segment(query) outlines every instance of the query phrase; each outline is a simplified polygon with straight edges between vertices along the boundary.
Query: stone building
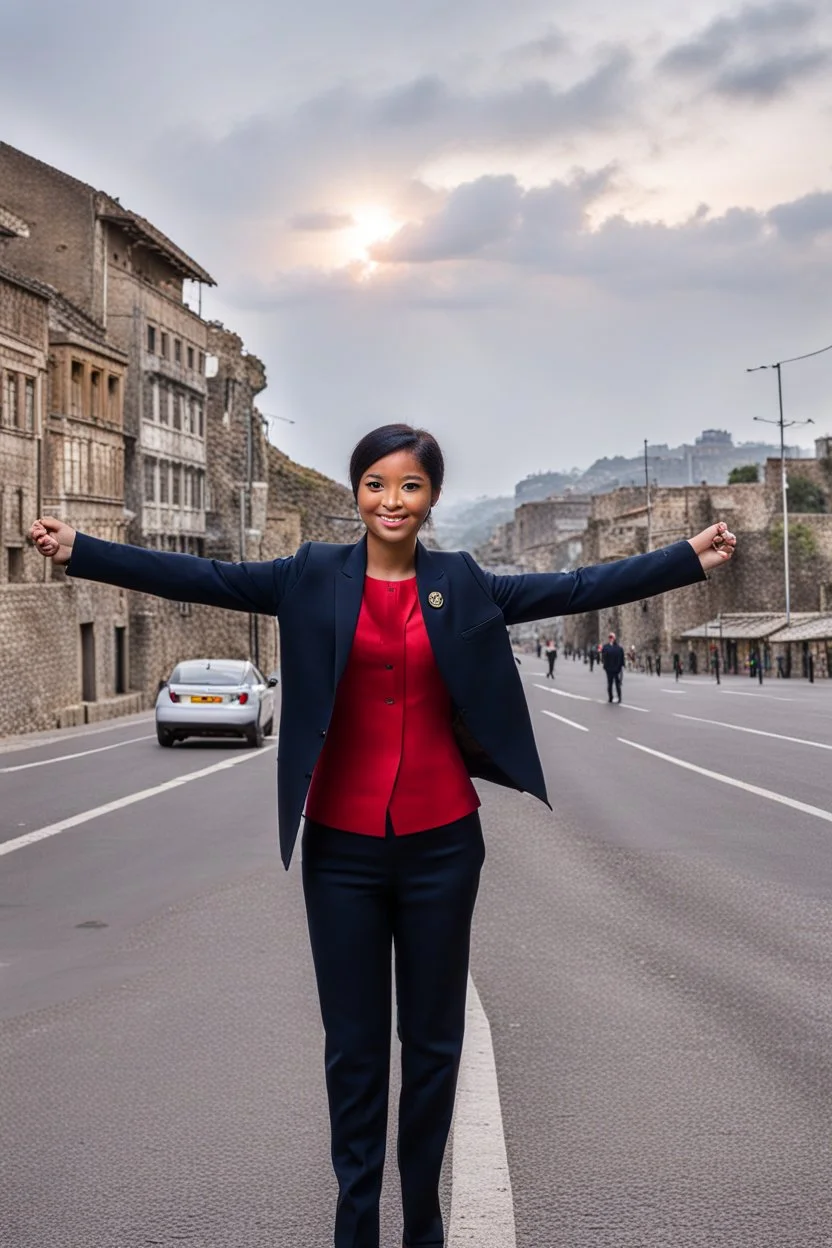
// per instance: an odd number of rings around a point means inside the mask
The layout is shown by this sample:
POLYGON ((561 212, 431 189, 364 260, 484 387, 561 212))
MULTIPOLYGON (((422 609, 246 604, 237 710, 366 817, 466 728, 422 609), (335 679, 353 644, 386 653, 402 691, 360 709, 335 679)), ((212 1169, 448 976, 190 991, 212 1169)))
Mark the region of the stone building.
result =
POLYGON ((70 513, 80 526, 97 535, 116 540, 123 531, 123 442, 121 400, 126 357, 106 343, 101 329, 45 284, 5 272, 0 272, 0 486, 4 559, 0 576, 0 634, 4 677, 18 695, 0 702, 0 734, 70 724, 138 709, 140 700, 129 694, 128 624, 125 594, 111 587, 72 583, 39 556, 26 535, 34 517, 45 512, 70 513))
POLYGON ((205 546, 205 427, 207 326, 184 302, 184 281, 214 285, 210 275, 150 222, 123 207, 115 198, 0 142, 0 184, 7 209, 26 220, 29 235, 0 238, 0 260, 22 274, 50 284, 102 328, 111 343, 130 358, 123 399, 126 446, 126 505, 130 512, 128 534, 131 542, 199 554, 205 546))

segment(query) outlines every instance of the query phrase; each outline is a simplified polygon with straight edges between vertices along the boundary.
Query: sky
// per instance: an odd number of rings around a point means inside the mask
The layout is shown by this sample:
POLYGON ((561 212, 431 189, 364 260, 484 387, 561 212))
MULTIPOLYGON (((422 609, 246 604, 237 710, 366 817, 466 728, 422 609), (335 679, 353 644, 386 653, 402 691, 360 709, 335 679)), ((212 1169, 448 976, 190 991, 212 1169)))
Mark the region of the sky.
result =
MULTIPOLYGON (((704 427, 728 428, 737 440, 777 440, 777 402, 776 373, 745 370, 832 345, 832 7, 820 0, 738 4, 665 0, 313 0, 148 0, 129 6, 90 0, 1 0, 0 138, 110 193, 157 225, 212 273, 219 285, 204 295, 203 314, 236 330, 267 366, 269 385, 259 403, 271 420, 272 440, 293 457, 344 481, 351 446, 367 429, 399 419, 432 429, 446 452, 449 500, 508 493, 528 472, 587 465, 600 455, 636 454, 646 437, 651 443, 691 441, 704 427)), ((782 368, 785 419, 816 422, 790 430, 786 439, 810 446, 815 434, 832 433, 832 352, 782 368)))

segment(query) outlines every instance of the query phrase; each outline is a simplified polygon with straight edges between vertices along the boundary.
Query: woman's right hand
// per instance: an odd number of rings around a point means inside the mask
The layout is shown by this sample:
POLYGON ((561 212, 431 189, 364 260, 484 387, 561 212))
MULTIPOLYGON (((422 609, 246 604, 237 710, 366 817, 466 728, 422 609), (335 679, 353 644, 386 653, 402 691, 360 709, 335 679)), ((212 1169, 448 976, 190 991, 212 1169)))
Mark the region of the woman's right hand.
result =
POLYGON ((34 523, 30 531, 30 537, 41 554, 45 557, 51 558, 56 565, 66 565, 70 560, 76 534, 75 530, 60 520, 47 516, 39 519, 34 523))

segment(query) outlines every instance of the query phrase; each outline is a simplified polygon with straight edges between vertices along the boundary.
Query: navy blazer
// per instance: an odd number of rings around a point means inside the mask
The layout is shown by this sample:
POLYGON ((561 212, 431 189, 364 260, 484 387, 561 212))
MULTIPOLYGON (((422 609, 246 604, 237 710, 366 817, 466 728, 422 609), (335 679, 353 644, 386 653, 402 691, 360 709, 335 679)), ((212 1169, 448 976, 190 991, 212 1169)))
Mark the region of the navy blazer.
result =
MULTIPOLYGON (((452 697, 455 733, 470 773, 529 793, 549 804, 524 692, 511 649, 507 625, 616 606, 706 579, 698 558, 687 540, 656 551, 571 572, 502 576, 483 571, 467 553, 434 551, 417 544, 416 571, 419 601, 438 668, 452 697)), ((173 599, 278 617, 281 637, 282 702, 278 752, 278 821, 282 861, 289 866, 309 786, 332 715, 337 686, 348 659, 361 606, 366 565, 366 538, 353 545, 306 542, 295 555, 270 561, 233 563, 106 542, 78 533, 67 574, 173 599)))

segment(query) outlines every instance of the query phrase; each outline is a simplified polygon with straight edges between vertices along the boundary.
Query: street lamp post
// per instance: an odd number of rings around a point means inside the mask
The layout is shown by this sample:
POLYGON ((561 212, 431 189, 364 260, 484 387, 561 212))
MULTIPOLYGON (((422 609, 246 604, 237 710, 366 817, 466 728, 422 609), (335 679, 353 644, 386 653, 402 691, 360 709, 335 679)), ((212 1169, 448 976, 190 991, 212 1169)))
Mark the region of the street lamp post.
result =
POLYGON ((780 434, 781 482, 783 521, 785 601, 786 622, 787 626, 791 623, 790 579, 788 532, 788 480, 786 466, 784 431, 786 427, 814 423, 811 418, 803 421, 784 421, 781 369, 783 364, 800 361, 832 350, 831 344, 817 351, 779 361, 770 365, 764 365, 745 369, 749 372, 774 369, 777 373, 779 413, 778 420, 774 421, 759 417, 754 417, 755 421, 762 423, 778 424, 780 434))

